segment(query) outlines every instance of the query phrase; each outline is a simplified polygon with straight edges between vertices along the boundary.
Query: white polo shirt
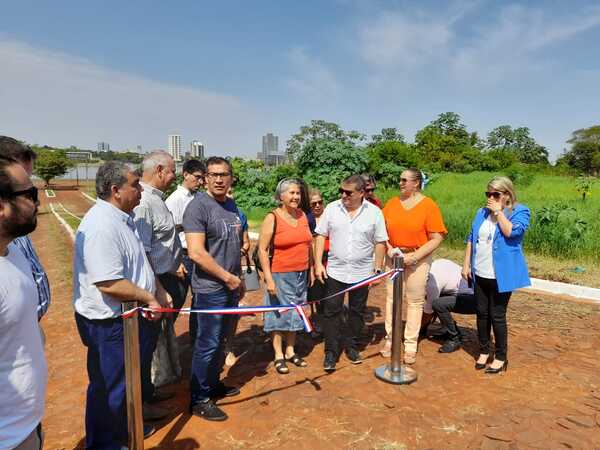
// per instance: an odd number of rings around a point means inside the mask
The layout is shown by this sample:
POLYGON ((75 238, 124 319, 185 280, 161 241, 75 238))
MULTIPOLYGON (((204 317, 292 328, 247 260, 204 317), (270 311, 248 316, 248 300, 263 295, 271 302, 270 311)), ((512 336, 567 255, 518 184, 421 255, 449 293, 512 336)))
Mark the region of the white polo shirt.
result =
MULTIPOLYGON (((178 185, 176 190, 169 196, 165 202, 167 207, 172 215, 176 226, 182 226, 183 221, 183 217, 185 210, 194 197, 196 193, 192 192, 181 185, 178 185)), ((187 249, 187 246, 185 238, 185 232, 181 231, 179 234, 179 238, 183 249, 187 249)))
POLYGON ((132 217, 106 201, 98 199, 95 204, 85 215, 76 233, 73 270, 73 302, 75 311, 88 319, 105 319, 118 318, 121 314, 121 301, 103 293, 97 288, 96 283, 104 281, 127 279, 138 287, 155 294, 155 276, 146 255, 144 246, 137 233, 132 217))
POLYGON ((467 282, 462 276, 462 267, 452 261, 445 259, 436 259, 432 263, 428 277, 426 288, 426 301, 424 307, 424 312, 431 314, 433 312, 432 305, 433 301, 442 296, 454 296, 460 294, 473 294, 473 289, 469 287, 467 282))
POLYGON ((383 214, 378 207, 368 201, 364 201, 352 219, 340 199, 327 205, 315 231, 319 235, 329 237, 330 243, 330 248, 328 256, 327 271, 328 276, 347 284, 355 283, 373 274, 373 259, 375 244, 379 242, 386 242, 388 238, 383 214))

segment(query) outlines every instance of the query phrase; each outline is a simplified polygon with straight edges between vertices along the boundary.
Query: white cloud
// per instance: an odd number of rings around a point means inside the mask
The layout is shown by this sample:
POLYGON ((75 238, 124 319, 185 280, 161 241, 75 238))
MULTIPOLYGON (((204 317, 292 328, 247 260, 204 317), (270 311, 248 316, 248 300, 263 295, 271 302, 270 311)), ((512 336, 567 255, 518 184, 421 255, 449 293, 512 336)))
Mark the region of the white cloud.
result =
POLYGON ((19 42, 0 40, 0 60, 3 66, 0 75, 0 132, 33 143, 63 146, 73 145, 93 149, 98 141, 107 141, 115 149, 134 148, 139 143, 147 150, 167 147, 167 134, 182 134, 184 150, 192 139, 200 139, 207 147, 207 153, 224 152, 231 154, 252 154, 260 146, 255 119, 258 115, 235 97, 192 88, 163 83, 97 66, 88 61, 63 54, 30 47, 19 42))
POLYGON ((322 63, 310 55, 304 48, 297 47, 290 50, 288 56, 294 75, 287 81, 288 87, 297 93, 311 100, 322 100, 336 96, 340 88, 337 80, 332 71, 322 63))

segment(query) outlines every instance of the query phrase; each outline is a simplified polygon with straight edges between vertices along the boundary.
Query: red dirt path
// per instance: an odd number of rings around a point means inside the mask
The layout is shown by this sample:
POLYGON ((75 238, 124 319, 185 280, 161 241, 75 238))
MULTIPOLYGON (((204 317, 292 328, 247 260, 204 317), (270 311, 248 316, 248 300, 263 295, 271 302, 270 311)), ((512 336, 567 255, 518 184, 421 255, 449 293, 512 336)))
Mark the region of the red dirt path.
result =
MULTIPOLYGON (((307 357, 309 368, 292 368, 290 375, 278 375, 272 368, 270 342, 262 332, 260 317, 242 318, 234 344, 239 360, 228 372, 226 381, 241 387, 241 396, 219 402, 231 418, 224 423, 211 423, 187 414, 187 384, 185 380, 171 388, 177 396, 164 404, 174 411, 168 420, 157 423, 158 432, 146 441, 146 448, 176 449, 217 448, 273 448, 288 445, 303 449, 329 448, 400 449, 457 449, 600 448, 600 337, 598 330, 600 306, 557 299, 550 296, 515 294, 509 309, 509 371, 501 376, 487 376, 473 369, 473 355, 477 352, 473 318, 456 316, 467 335, 466 348, 450 355, 437 354, 439 343, 422 340, 416 366, 420 378, 413 385, 400 387, 382 383, 373 377, 373 370, 385 361, 376 353, 383 331, 382 322, 383 288, 377 287, 370 293, 369 306, 375 317, 364 336, 364 364, 352 367, 343 356, 334 375, 327 375, 322 371, 323 345, 304 335, 299 340, 299 352, 307 357)), ((42 322, 47 336, 46 348, 50 374, 45 424, 47 449, 71 449, 80 445, 84 432, 83 416, 86 384, 85 353, 75 327, 71 305, 71 248, 69 239, 52 214, 41 214, 34 241, 50 277, 53 299, 50 312, 42 322)), ((75 191, 57 191, 57 199, 78 215, 92 204, 75 191)), ((189 367, 186 320, 179 320, 177 325, 184 369, 189 367)), ((261 303, 261 293, 251 293, 249 303, 261 303)))

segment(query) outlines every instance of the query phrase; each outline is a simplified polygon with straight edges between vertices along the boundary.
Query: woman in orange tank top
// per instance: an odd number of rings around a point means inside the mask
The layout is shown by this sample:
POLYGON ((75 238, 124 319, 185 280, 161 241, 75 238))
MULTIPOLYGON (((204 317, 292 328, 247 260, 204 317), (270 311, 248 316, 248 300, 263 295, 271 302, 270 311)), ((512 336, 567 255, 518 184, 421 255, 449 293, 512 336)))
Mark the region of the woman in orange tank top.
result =
MULTIPOLYGON (((271 306, 298 304, 306 301, 308 285, 308 275, 312 238, 306 216, 300 208, 301 192, 297 179, 284 179, 278 184, 275 196, 280 206, 266 217, 262 224, 259 240, 259 255, 266 285, 265 304, 271 306), (274 230, 273 255, 269 259, 269 249, 274 230)), ((296 332, 304 328, 303 322, 297 311, 290 311, 283 313, 271 312, 264 314, 264 330, 271 333, 274 352, 274 365, 278 373, 284 374, 289 372, 286 362, 290 362, 299 367, 306 367, 306 363, 295 351, 296 332), (285 337, 285 349, 282 345, 285 337)))

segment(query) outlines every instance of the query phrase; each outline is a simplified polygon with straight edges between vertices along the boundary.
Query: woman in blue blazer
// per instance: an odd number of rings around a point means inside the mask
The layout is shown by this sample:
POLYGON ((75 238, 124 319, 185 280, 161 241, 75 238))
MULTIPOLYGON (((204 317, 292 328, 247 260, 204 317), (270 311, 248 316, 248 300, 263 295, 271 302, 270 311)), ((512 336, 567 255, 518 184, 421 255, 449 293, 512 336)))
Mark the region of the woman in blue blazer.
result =
POLYGON ((485 369, 486 373, 495 374, 507 369, 507 330, 506 313, 509 300, 513 290, 530 285, 527 267, 522 248, 522 242, 530 220, 530 210, 525 206, 517 203, 517 198, 512 181, 505 177, 495 177, 488 184, 485 194, 487 198, 486 207, 479 209, 473 221, 467 243, 463 268, 463 278, 473 282, 477 307, 477 327, 480 346, 480 355, 475 365, 476 370, 485 369), (490 337, 492 327, 494 332, 495 346, 495 356, 493 361, 487 365, 490 355, 490 337))

